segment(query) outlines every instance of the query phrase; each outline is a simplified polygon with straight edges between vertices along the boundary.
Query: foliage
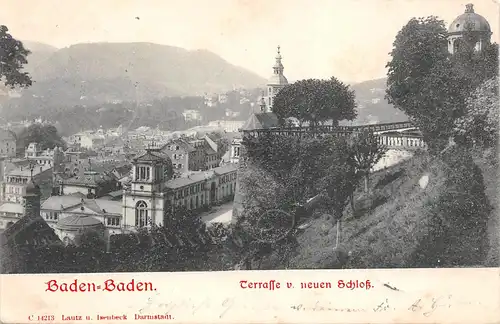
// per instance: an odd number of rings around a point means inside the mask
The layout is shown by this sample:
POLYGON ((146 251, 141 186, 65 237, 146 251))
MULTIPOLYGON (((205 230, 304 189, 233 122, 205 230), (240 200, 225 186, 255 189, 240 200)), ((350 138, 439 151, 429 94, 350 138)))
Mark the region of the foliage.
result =
POLYGON ((369 173, 372 167, 384 156, 387 151, 387 148, 379 142, 378 137, 371 132, 367 131, 364 131, 353 134, 352 141, 349 146, 349 154, 351 155, 357 177, 360 176, 365 176, 365 190, 367 190, 369 173))
POLYGON ((472 266, 481 264, 485 259, 488 247, 488 218, 491 208, 485 193, 485 188, 481 171, 474 163, 470 154, 466 148, 456 146, 443 156, 445 176, 445 187, 428 205, 426 215, 429 220, 429 231, 423 239, 415 255, 415 262, 417 267, 435 267, 472 266))
POLYGON ((421 78, 427 76, 437 63, 444 61, 448 57, 447 44, 447 31, 443 21, 433 16, 425 18, 412 18, 398 33, 393 44, 393 49, 390 54, 393 58, 386 66, 388 70, 386 97, 391 103, 411 116, 415 115, 423 107, 418 107, 411 101, 419 92, 419 88, 421 84, 421 78))
POLYGON ((467 142, 471 142, 484 147, 494 147, 498 141, 498 135, 500 119, 499 116, 499 104, 500 102, 498 90, 498 76, 488 80, 477 89, 469 98, 467 102, 467 109, 465 115, 455 121, 455 130, 457 134, 464 138, 467 142))
POLYGON ((354 120, 357 115, 354 91, 350 90, 349 86, 343 83, 334 77, 328 80, 308 79, 299 81, 288 85, 279 91, 274 100, 273 107, 273 111, 281 121, 291 117, 297 118, 301 124, 307 122, 311 125, 319 125, 331 120, 336 123, 341 120, 354 120))
MULTIPOLYGON (((243 218, 250 224, 249 228, 256 229, 261 223, 273 223, 276 231, 284 223, 293 223, 293 215, 298 211, 297 206, 303 204, 317 194, 321 194, 322 206, 335 215, 335 220, 339 220, 345 207, 355 188, 358 181, 350 144, 344 138, 336 136, 328 136, 319 138, 306 136, 297 138, 272 134, 263 134, 258 137, 248 137, 243 140, 248 158, 240 169, 239 180, 244 199, 243 203, 244 209, 243 218), (266 212, 270 210, 279 210, 288 213, 288 219, 278 220, 263 219, 271 216, 266 212)), ((295 239, 292 234, 289 238, 291 253, 295 248, 295 239)), ((272 247, 266 247, 269 254, 277 252, 272 247)), ((358 147, 361 151, 361 142, 358 147)))
POLYGON ((447 47, 447 32, 443 21, 432 16, 425 18, 411 19, 396 36, 391 54, 392 60, 387 64, 388 72, 386 98, 399 109, 405 112, 421 131, 431 151, 440 151, 448 141, 449 137, 453 135, 454 123, 456 119, 462 117, 465 113, 468 94, 488 76, 496 75, 498 70, 498 47, 495 43, 486 47, 484 51, 477 53, 471 48, 464 46, 454 55, 450 57, 447 47))
MULTIPOLYGON (((134 128, 145 126, 170 131, 181 131, 199 125, 199 121, 194 120, 190 121, 186 120, 182 114, 186 110, 198 110, 204 123, 216 120, 226 119, 226 109, 240 114, 238 118, 246 119, 252 111, 250 104, 258 95, 258 91, 251 91, 247 94, 240 95, 237 91, 228 93, 228 102, 218 104, 210 107, 206 105, 204 96, 174 96, 140 102, 125 99, 119 103, 111 103, 106 100, 94 100, 88 97, 82 105, 81 93, 73 100, 67 99, 64 90, 56 96, 57 100, 48 100, 46 94, 48 90, 33 96, 25 94, 20 98, 11 98, 4 106, 1 116, 8 120, 31 120, 39 117, 56 123, 59 130, 65 136, 82 130, 104 128, 114 128, 121 125, 125 128, 134 128), (251 101, 240 105, 240 100, 247 96, 251 101)), ((57 89, 68 86, 63 81, 57 89)), ((54 95, 53 90, 49 91, 54 95)))
POLYGON ((27 72, 22 72, 23 65, 28 64, 27 57, 30 53, 30 51, 24 48, 22 42, 17 40, 11 36, 8 29, 5 25, 0 25, 0 78, 5 78, 4 84, 10 88, 14 88, 17 86, 26 87, 31 86, 32 82, 30 77, 27 72))
POLYGON ((17 137, 17 145, 20 149, 24 150, 30 143, 35 142, 39 144, 41 149, 43 150, 48 148, 52 149, 57 146, 64 149, 66 148, 66 144, 58 133, 56 128, 52 125, 46 125, 35 123, 26 128, 25 127, 17 137))
MULTIPOLYGON (((480 51, 478 51, 466 41, 461 41, 461 46, 459 46, 458 50, 451 58, 455 68, 470 76, 474 88, 478 86, 487 80, 492 78, 498 75, 499 64, 498 59, 499 52, 498 51, 498 44, 494 43, 490 44, 483 44, 484 48, 480 51)), ((464 39, 468 39, 475 40, 475 36, 469 32, 466 31, 464 35, 464 39)))
POLYGON ((447 31, 443 21, 433 16, 425 18, 413 18, 399 31, 393 44, 393 48, 391 52, 392 60, 386 65, 388 72, 386 95, 387 100, 397 108, 405 112, 419 126, 425 127, 430 122, 430 130, 421 129, 427 139, 433 137, 428 134, 442 127, 439 123, 433 122, 437 103, 443 98, 442 92, 447 89, 446 78, 440 78, 439 72, 449 72, 443 65, 448 57, 447 42, 447 31))
POLYGON ((357 183, 356 170, 355 165, 352 161, 353 157, 349 152, 349 144, 342 138, 332 137, 327 139, 330 143, 328 150, 321 153, 323 159, 322 163, 324 172, 318 182, 319 191, 325 196, 324 203, 327 209, 331 211, 334 221, 341 220, 344 209, 356 187, 357 183))

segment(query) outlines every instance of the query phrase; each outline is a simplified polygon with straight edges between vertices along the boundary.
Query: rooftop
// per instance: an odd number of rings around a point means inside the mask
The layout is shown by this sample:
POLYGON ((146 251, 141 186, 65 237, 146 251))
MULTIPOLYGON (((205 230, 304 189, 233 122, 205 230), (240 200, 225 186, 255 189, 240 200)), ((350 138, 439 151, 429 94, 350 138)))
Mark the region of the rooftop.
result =
POLYGON ((85 228, 103 228, 104 226, 100 221, 95 218, 91 216, 85 215, 72 215, 59 219, 56 225, 57 228, 61 230, 75 230, 85 228))
POLYGON ((4 202, 4 203, 0 205, 0 213, 4 213, 2 212, 9 213, 24 214, 24 208, 21 204, 10 202, 4 202))
POLYGON ((208 171, 204 171, 191 174, 187 177, 178 178, 167 181, 166 184, 165 184, 167 188, 176 189, 184 187, 193 184, 198 183, 211 178, 214 176, 215 172, 212 170, 208 171))
POLYGON ((79 197, 70 195, 63 195, 61 196, 52 196, 50 197, 42 203, 41 209, 59 211, 67 210, 81 205, 88 208, 93 211, 99 214, 103 213, 110 214, 121 215, 122 211, 122 207, 121 202, 117 201, 113 201, 105 199, 83 199, 79 197))

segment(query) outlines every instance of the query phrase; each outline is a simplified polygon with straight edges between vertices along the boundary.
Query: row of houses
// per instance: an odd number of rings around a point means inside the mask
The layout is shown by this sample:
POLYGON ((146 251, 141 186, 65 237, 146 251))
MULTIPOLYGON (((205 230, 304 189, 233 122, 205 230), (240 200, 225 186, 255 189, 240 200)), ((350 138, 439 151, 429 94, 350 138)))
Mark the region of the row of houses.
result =
POLYGON ((168 218, 181 208, 192 211, 195 215, 213 206, 232 200, 236 189, 237 173, 237 165, 233 164, 221 166, 205 171, 192 172, 185 177, 173 178, 173 171, 168 166, 170 162, 168 157, 157 150, 148 150, 143 154, 137 157, 132 161, 131 180, 129 186, 122 189, 120 199, 113 200, 108 194, 98 198, 89 198, 74 193, 68 194, 65 190, 64 194, 51 196, 41 204, 41 216, 65 243, 74 242, 76 237, 81 231, 89 229, 101 231, 107 237, 114 234, 128 233, 155 224, 159 226, 168 223, 168 218))

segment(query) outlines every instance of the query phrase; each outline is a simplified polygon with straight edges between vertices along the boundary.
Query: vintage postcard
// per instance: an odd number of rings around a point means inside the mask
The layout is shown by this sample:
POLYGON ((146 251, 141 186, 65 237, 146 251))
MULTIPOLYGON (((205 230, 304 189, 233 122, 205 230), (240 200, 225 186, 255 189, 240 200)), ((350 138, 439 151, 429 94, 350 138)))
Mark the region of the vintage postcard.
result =
POLYGON ((117 0, 27 1, 0 0, 0 322, 5 323, 458 323, 498 323, 500 316, 500 229, 498 189, 499 92, 499 3, 492 0, 343 0, 244 1, 240 0, 117 0))

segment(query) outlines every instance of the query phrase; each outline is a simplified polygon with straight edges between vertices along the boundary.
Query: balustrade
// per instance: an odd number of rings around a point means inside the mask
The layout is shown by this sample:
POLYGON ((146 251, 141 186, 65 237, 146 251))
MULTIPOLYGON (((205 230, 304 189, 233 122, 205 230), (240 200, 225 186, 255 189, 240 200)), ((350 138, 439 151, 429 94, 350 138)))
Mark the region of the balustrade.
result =
MULTIPOLYGON (((386 131, 410 128, 415 126, 410 122, 399 122, 397 123, 389 123, 368 125, 350 126, 334 126, 330 125, 322 126, 315 126, 281 128, 260 129, 243 131, 243 135, 258 136, 266 134, 276 134, 286 136, 303 136, 322 137, 331 134, 335 134, 339 136, 347 136, 356 131, 363 130, 368 130, 374 132, 386 131)), ((389 134, 391 135, 378 134, 378 142, 390 148, 395 147, 417 148, 426 146, 423 141, 422 136, 410 134, 389 134)))

